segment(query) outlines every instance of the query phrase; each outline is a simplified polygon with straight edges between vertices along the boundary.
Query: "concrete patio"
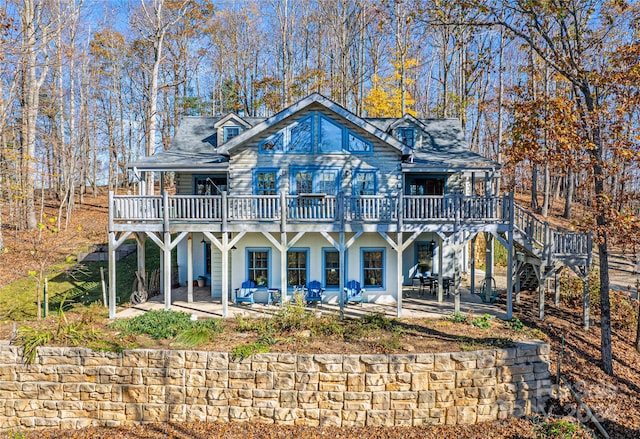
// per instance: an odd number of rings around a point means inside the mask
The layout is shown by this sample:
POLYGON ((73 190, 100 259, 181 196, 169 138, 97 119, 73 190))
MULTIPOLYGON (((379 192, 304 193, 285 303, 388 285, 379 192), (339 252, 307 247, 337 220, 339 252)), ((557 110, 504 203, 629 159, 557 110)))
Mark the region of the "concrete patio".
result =
MULTIPOLYGON (((437 295, 433 295, 426 291, 421 295, 418 288, 407 287, 403 288, 402 318, 438 318, 454 313, 454 294, 445 295, 442 303, 438 303, 437 295)), ((222 318, 222 304, 219 298, 210 298, 210 287, 194 287, 192 303, 187 302, 187 287, 180 287, 172 290, 172 310, 190 313, 202 318, 222 318)), ((467 285, 463 284, 460 290, 460 311, 465 314, 469 313, 477 315, 488 314, 501 319, 506 319, 506 312, 503 300, 495 304, 482 303, 479 294, 471 294, 467 285)), ((397 313, 397 305, 393 303, 387 304, 365 303, 345 306, 344 311, 345 316, 354 318, 373 313, 383 313, 390 317, 395 317, 397 313)), ((236 305, 230 301, 228 309, 229 318, 239 314, 248 317, 270 317, 278 311, 280 305, 267 305, 263 303, 256 303, 251 307, 245 304, 236 305)), ((116 314, 116 318, 127 318, 136 316, 150 310, 164 310, 163 295, 156 295, 146 302, 122 309, 116 314)), ((337 303, 322 303, 321 305, 307 307, 311 311, 330 314, 339 313, 339 307, 337 303)))

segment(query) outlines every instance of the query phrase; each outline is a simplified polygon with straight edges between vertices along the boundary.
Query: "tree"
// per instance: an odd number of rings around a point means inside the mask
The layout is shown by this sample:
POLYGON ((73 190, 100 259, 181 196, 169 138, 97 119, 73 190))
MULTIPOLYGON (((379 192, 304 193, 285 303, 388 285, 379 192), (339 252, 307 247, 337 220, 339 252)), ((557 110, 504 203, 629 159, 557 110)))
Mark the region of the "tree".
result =
MULTIPOLYGON (((163 50, 165 37, 169 29, 185 16, 188 11, 196 6, 192 0, 184 0, 176 2, 168 0, 141 0, 140 7, 133 16, 133 24, 142 35, 144 40, 152 48, 152 63, 146 86, 146 94, 147 102, 145 114, 145 151, 147 156, 153 155, 155 149, 157 133, 157 116, 160 65, 163 59, 163 50)), ((147 173, 147 190, 149 195, 153 195, 154 187, 153 173, 147 173)))
POLYGON ((503 26, 525 43, 553 70, 562 76, 573 86, 576 107, 580 115, 580 133, 583 137, 585 152, 590 156, 590 171, 593 176, 596 227, 595 232, 598 250, 600 274, 601 350, 603 371, 613 375, 611 337, 610 290, 608 266, 609 228, 610 224, 609 213, 610 206, 605 184, 607 177, 605 147, 601 125, 601 102, 593 80, 593 68, 602 64, 598 60, 606 39, 611 36, 628 10, 626 3, 621 1, 611 2, 596 0, 581 2, 569 0, 560 0, 553 2, 533 2, 526 0, 513 0, 488 8, 489 12, 497 23, 503 26))

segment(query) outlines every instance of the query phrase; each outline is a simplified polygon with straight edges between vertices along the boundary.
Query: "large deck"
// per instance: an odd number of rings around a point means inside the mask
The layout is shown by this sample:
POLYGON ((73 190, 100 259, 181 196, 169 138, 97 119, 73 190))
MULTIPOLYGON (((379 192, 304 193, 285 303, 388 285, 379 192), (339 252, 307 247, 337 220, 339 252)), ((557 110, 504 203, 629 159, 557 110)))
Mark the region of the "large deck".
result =
POLYGON ((507 231, 512 217, 513 199, 510 195, 496 196, 464 196, 460 195, 391 197, 387 196, 332 196, 320 194, 286 195, 230 195, 210 196, 182 195, 138 196, 110 194, 109 225, 111 231, 152 231, 163 232, 226 231, 231 232, 252 230, 273 231, 291 230, 296 231, 314 230, 319 231, 413 231, 425 225, 436 225, 440 230, 455 232, 462 226, 484 228, 488 226, 495 231, 507 231))

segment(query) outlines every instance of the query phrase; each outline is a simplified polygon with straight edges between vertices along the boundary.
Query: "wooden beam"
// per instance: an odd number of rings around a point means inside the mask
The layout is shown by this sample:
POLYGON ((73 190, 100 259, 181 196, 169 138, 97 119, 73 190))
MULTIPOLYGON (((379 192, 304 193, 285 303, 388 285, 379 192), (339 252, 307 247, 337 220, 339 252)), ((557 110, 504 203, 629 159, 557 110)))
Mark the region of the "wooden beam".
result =
POLYGON ((340 250, 340 244, 330 236, 328 232, 322 231, 321 234, 336 250, 340 250))
POLYGON ((171 296, 172 291, 171 290, 171 234, 168 232, 164 232, 163 265, 164 293, 165 311, 169 311, 171 308, 172 297, 171 296))
MULTIPOLYGON (((229 243, 228 232, 223 232, 222 235, 221 249, 222 253, 221 258, 221 267, 222 271, 221 275, 222 285, 221 295, 222 309, 223 318, 227 318, 228 316, 229 283, 229 243)), ((213 258, 210 259, 213 261, 213 258)))
POLYGON ((187 302, 192 304, 193 300, 193 240, 190 232, 187 241, 187 302))
POLYGON ((403 248, 402 244, 403 240, 402 232, 397 232, 397 244, 396 248, 397 261, 396 265, 397 277, 397 317, 400 318, 402 317, 402 302, 403 272, 402 268, 403 268, 402 260, 403 248))
POLYGON ((355 242, 363 233, 362 231, 358 232, 345 243, 346 247, 344 248, 350 248, 355 242))

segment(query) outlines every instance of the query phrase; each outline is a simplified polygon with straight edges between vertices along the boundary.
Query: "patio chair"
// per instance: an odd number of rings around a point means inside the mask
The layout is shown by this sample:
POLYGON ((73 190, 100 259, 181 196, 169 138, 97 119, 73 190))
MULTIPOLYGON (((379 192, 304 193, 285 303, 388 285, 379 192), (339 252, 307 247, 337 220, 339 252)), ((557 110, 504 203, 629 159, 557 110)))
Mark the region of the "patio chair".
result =
POLYGON ((245 303, 249 303, 250 308, 254 303, 254 294, 257 290, 255 283, 253 281, 247 280, 242 283, 240 288, 235 289, 235 304, 245 303))
POLYGON ((349 304, 351 302, 355 303, 359 303, 362 305, 364 297, 365 289, 361 287, 360 283, 356 280, 352 280, 347 283, 344 289, 345 295, 345 304, 349 304))
POLYGON ((316 305, 322 302, 322 295, 324 292, 324 288, 321 287, 321 283, 318 281, 312 281, 307 284, 305 295, 305 300, 307 304, 315 303, 316 305))
POLYGON ((495 279, 492 277, 488 277, 483 280, 480 292, 480 297, 483 303, 487 303, 492 304, 496 302, 498 298, 498 291, 496 285, 495 279))

